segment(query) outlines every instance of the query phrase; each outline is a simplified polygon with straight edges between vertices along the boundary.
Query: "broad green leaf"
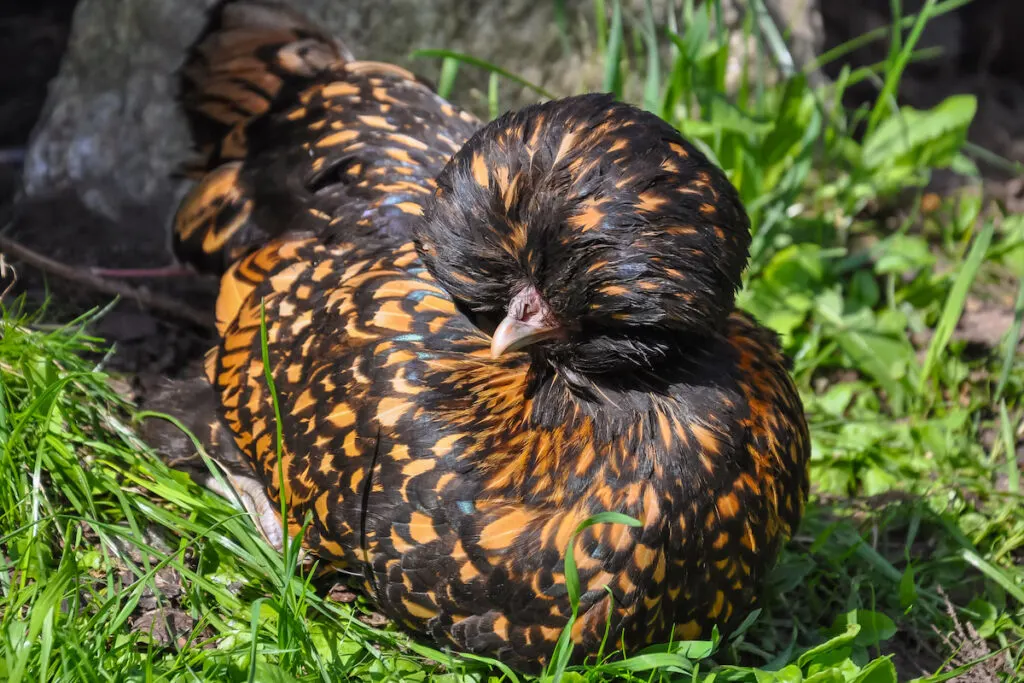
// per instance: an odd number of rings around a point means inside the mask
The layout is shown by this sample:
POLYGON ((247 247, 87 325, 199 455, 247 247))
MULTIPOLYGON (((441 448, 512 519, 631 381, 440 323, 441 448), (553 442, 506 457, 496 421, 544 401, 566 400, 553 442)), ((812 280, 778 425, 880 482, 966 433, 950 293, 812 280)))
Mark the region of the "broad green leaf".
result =
POLYGON ((754 672, 757 683, 801 683, 805 680, 803 674, 799 666, 795 665, 789 665, 775 672, 771 672, 760 670, 754 672))
POLYGON ((919 167, 929 166, 938 167, 949 166, 965 141, 968 128, 974 117, 977 107, 976 97, 969 95, 953 95, 931 110, 918 110, 911 107, 903 107, 898 114, 884 120, 878 128, 865 139, 862 150, 862 161, 867 169, 879 169, 885 166, 892 167, 900 165, 919 167))
POLYGON ((873 661, 866 665, 857 677, 853 679, 852 683, 897 683, 898 679, 896 670, 894 665, 889 657, 884 657, 873 661))
POLYGON ((897 632, 893 620, 884 614, 870 610, 861 609, 852 611, 838 617, 833 623, 833 631, 839 631, 854 624, 858 625, 860 628, 854 639, 853 644, 863 646, 872 646, 889 639, 897 632))
POLYGON ((935 257, 930 251, 927 241, 920 236, 902 235, 896 235, 884 241, 879 250, 880 254, 875 264, 875 271, 880 274, 894 273, 899 274, 918 269, 930 267, 935 261, 935 257))
POLYGON ((637 655, 621 660, 602 665, 598 667, 594 667, 594 671, 599 671, 610 673, 647 671, 657 668, 673 668, 683 671, 691 671, 693 667, 692 663, 687 657, 674 653, 650 653, 637 655))
POLYGON ((861 626, 857 623, 847 623, 844 632, 831 638, 826 642, 809 649, 803 653, 798 658, 797 663, 801 668, 812 662, 821 655, 843 647, 847 647, 853 644, 861 630, 861 626))

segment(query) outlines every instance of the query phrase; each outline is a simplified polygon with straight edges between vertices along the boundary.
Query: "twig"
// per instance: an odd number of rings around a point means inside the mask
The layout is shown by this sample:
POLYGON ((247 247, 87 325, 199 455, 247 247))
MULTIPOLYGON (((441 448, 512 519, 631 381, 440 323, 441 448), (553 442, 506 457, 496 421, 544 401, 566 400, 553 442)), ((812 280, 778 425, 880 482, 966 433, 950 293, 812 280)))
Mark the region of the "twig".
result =
POLYGON ((129 279, 140 278, 168 278, 188 276, 194 276, 197 272, 188 267, 179 265, 171 265, 146 268, 124 269, 94 267, 89 270, 92 275, 103 278, 129 279))
POLYGON ((14 267, 7 263, 3 253, 0 253, 0 280, 8 278, 7 277, 9 273, 11 280, 6 286, 0 294, 0 304, 17 282, 18 278, 17 272, 14 267))
POLYGON ((64 264, 37 253, 6 236, 0 234, 0 251, 15 259, 66 280, 77 283, 98 291, 134 300, 141 306, 162 312, 206 328, 214 328, 213 316, 196 310, 174 299, 126 284, 105 279, 82 269, 64 264))
POLYGON ((26 155, 26 147, 9 147, 7 148, 0 148, 0 164, 21 164, 25 161, 26 155))

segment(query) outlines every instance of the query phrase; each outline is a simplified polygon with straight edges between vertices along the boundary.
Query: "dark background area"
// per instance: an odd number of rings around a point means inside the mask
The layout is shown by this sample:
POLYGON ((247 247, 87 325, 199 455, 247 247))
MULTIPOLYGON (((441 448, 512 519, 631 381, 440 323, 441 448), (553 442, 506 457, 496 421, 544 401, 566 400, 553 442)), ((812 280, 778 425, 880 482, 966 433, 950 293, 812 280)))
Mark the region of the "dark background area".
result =
POLYGON ((0 105, 0 201, 9 201, 16 191, 24 147, 43 106, 49 81, 57 72, 67 41, 73 10, 78 0, 48 0, 44 2, 25 0, 6 0, 0 6, 0 105))

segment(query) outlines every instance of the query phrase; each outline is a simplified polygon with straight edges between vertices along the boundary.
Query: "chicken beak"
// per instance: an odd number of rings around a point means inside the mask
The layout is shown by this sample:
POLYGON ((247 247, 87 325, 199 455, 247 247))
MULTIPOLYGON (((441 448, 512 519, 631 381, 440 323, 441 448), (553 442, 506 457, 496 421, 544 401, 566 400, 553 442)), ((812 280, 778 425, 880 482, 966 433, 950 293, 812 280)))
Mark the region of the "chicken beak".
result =
POLYGON ((491 347, 491 356, 495 359, 506 353, 518 350, 540 341, 560 336, 561 329, 522 321, 510 314, 504 318, 493 333, 491 347))
POLYGON ((540 341, 564 336, 564 330, 555 319, 543 298, 534 286, 528 286, 516 294, 509 303, 506 316, 492 334, 491 355, 495 359, 506 353, 518 350, 540 341))

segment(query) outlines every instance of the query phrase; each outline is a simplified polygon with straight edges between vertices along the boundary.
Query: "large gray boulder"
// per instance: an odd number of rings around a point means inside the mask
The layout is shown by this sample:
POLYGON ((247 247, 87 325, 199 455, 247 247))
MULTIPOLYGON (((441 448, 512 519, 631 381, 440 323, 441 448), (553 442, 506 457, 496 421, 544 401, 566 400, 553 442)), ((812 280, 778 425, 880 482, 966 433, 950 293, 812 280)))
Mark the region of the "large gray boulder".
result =
POLYGON ((58 76, 51 82, 48 100, 31 139, 24 167, 24 192, 31 198, 73 193, 89 208, 112 219, 140 206, 161 205, 160 216, 171 208, 177 188, 171 178, 187 149, 188 130, 172 102, 176 86, 174 74, 189 44, 200 31, 213 0, 82 0, 77 7, 67 50, 58 76))

